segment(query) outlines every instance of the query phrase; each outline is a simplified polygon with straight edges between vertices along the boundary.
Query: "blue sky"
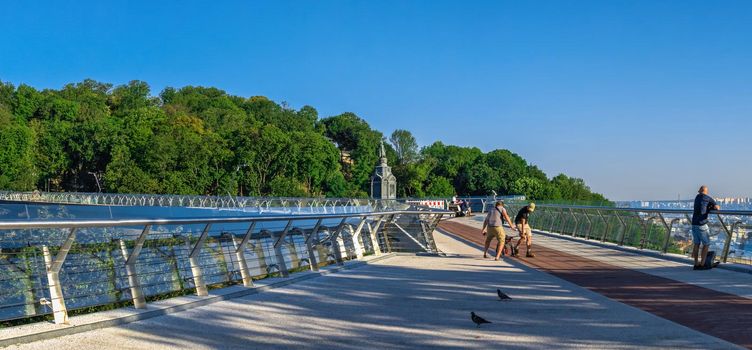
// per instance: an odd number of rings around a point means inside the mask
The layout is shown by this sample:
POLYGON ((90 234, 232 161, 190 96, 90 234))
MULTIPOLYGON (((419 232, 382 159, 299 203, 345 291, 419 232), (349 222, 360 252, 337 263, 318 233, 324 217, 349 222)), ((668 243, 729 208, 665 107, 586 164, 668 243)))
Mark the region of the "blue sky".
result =
POLYGON ((136 79, 150 82, 156 95, 164 86, 211 85, 241 96, 264 95, 297 107, 308 104, 317 108, 323 117, 351 110, 367 120, 372 126, 388 134, 395 128, 411 129, 422 146, 440 140, 446 143, 479 147, 485 151, 503 147, 520 154, 552 176, 560 172, 584 178, 593 189, 613 199, 658 199, 689 198, 702 182, 716 195, 752 196, 752 143, 752 1, 214 1, 128 1, 7 1, 0 14, 0 80, 52 89, 87 78, 118 84, 136 79))

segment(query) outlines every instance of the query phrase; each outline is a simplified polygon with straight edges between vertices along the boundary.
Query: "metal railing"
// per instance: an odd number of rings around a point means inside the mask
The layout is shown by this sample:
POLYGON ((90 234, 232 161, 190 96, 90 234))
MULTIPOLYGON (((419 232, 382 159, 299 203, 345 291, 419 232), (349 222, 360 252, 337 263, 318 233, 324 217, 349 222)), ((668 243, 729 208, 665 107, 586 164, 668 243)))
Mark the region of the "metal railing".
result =
MULTIPOLYGON (((520 201, 525 199, 525 197, 520 195, 508 195, 506 196, 497 196, 493 197, 485 196, 458 196, 457 199, 468 202, 471 210, 475 212, 485 213, 487 207, 497 200, 514 201, 520 201)), ((424 197, 420 198, 401 198, 396 201, 412 205, 429 207, 437 209, 444 209, 448 210, 453 206, 452 199, 448 197, 424 197)))
POLYGON ((438 252, 433 237, 433 231, 441 218, 452 213, 436 210, 386 211, 363 213, 169 219, 82 220, 20 220, 0 222, 0 320, 22 319, 52 314, 56 323, 68 324, 68 310, 85 310, 104 305, 146 307, 147 301, 193 292, 201 297, 207 295, 209 287, 239 284, 250 287, 255 279, 271 276, 287 277, 291 273, 303 270, 317 270, 324 264, 342 264, 346 260, 384 252, 413 251, 438 252))
MULTIPOLYGON (((691 220, 692 210, 684 209, 661 209, 563 205, 549 205, 537 204, 535 213, 530 216, 530 226, 537 230, 612 243, 657 251, 664 253, 691 254, 692 248, 691 220)), ((710 248, 718 253, 717 258, 721 261, 748 264, 752 264, 752 211, 722 210, 711 212, 709 217, 710 237, 710 248)), ((507 205, 511 218, 527 203, 512 203, 507 205)))
POLYGON ((125 206, 152 206, 175 207, 214 208, 255 208, 259 210, 277 207, 313 208, 324 207, 370 207, 375 210, 392 209, 397 202, 393 200, 387 200, 364 198, 335 198, 305 197, 254 197, 220 196, 179 195, 145 194, 91 193, 79 192, 42 192, 38 191, 28 192, 0 191, 0 200, 20 202, 38 202, 64 204, 79 204, 125 206))

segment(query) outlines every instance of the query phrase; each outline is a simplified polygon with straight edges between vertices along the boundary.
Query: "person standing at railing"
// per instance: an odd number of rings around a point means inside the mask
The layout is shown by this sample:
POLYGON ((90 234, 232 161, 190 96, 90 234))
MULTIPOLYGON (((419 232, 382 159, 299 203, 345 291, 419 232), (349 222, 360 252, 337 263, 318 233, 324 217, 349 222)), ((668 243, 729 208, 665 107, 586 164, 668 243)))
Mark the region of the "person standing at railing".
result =
POLYGON ((709 236, 710 230, 708 224, 708 217, 710 210, 720 210, 720 206, 716 203, 714 199, 708 195, 708 187, 704 185, 699 188, 698 194, 695 198, 692 220, 693 249, 692 256, 694 260, 694 270, 704 270, 709 268, 705 266, 709 246, 709 236), (697 256, 700 249, 700 245, 702 245, 701 256, 697 256), (700 262, 698 265, 698 259, 700 262))
POLYGON ((494 209, 489 211, 484 221, 483 226, 481 231, 482 235, 486 236, 483 257, 487 259, 487 253, 491 242, 494 238, 497 240, 496 255, 495 260, 499 260, 503 250, 502 248, 505 242, 506 235, 503 226, 504 220, 516 231, 517 229, 513 226, 502 201, 496 201, 494 209), (490 232, 487 232, 487 228, 490 228, 490 232))
POLYGON ((526 244, 526 257, 535 257, 532 251, 532 233, 531 228, 529 225, 529 215, 535 211, 535 203, 529 203, 529 205, 522 207, 518 212, 515 218, 515 224, 520 236, 517 244, 513 247, 512 254, 513 256, 517 256, 519 252, 519 247, 523 240, 526 244))

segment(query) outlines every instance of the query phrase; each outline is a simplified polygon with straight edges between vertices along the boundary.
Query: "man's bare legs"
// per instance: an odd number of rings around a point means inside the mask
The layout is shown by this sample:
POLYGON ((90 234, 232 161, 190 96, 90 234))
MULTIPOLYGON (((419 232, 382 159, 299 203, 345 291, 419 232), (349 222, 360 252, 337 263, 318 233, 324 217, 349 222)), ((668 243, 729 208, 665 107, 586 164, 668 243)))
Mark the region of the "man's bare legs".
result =
POLYGON ((698 256, 699 249, 700 245, 696 243, 693 247, 692 257, 694 258, 694 266, 705 266, 705 262, 709 248, 708 245, 702 245, 702 251, 701 255, 698 256), (700 260, 700 264, 698 265, 698 259, 700 260))
MULTIPOLYGON (((500 257, 501 253, 501 243, 497 241, 496 250, 496 257, 497 261, 500 257)), ((488 249, 490 248, 490 240, 487 240, 484 247, 484 258, 487 258, 488 249)))
POLYGON ((692 256, 694 260, 694 266, 698 266, 698 260, 699 244, 695 244, 693 245, 692 256))

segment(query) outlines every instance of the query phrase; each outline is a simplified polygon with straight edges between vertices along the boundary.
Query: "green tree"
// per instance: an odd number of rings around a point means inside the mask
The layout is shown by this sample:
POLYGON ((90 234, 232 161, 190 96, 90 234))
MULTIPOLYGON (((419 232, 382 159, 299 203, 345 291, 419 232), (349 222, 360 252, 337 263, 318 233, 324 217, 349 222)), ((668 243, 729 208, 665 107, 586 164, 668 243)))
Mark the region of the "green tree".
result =
POLYGON ((418 145, 414 137, 409 131, 401 129, 397 129, 390 135, 390 141, 396 153, 397 159, 397 165, 410 164, 417 161, 418 153, 418 145))
POLYGON ((455 190, 450 181, 443 177, 439 176, 435 176, 430 179, 427 187, 426 188, 426 196, 438 196, 449 197, 455 195, 455 190))
POLYGON ((332 140, 343 153, 349 155, 349 160, 343 159, 342 166, 345 178, 364 194, 368 190, 370 178, 374 167, 378 162, 378 148, 383 136, 380 132, 372 130, 366 122, 353 113, 344 113, 337 116, 326 118, 320 121, 320 128, 326 136, 332 140))
POLYGON ((35 137, 32 130, 23 123, 15 122, 11 114, 4 106, 0 105, 0 142, 3 146, 0 149, 0 189, 30 190, 34 189, 37 175, 33 160, 33 155, 35 143, 35 137))
MULTIPOLYGON (((378 150, 384 136, 352 112, 320 119, 315 107, 304 106, 297 110, 284 103, 277 103, 262 96, 244 97, 231 95, 217 88, 196 86, 166 88, 157 96, 152 96, 148 83, 136 81, 117 86, 88 79, 59 89, 37 90, 27 85, 17 86, 0 81, 0 139, 5 147, 0 152, 0 188, 21 190, 46 189, 57 191, 98 191, 96 179, 103 179, 104 191, 192 194, 297 195, 348 197, 366 197, 374 166, 378 164, 378 150)), ((417 141, 408 130, 395 130, 384 147, 398 182, 398 195, 414 197, 455 194, 486 195, 493 191, 503 194, 523 194, 533 199, 604 200, 604 196, 592 192, 583 180, 561 174, 549 180, 545 173, 509 150, 500 149, 485 153, 478 148, 454 146, 436 142, 418 151, 417 141)))

